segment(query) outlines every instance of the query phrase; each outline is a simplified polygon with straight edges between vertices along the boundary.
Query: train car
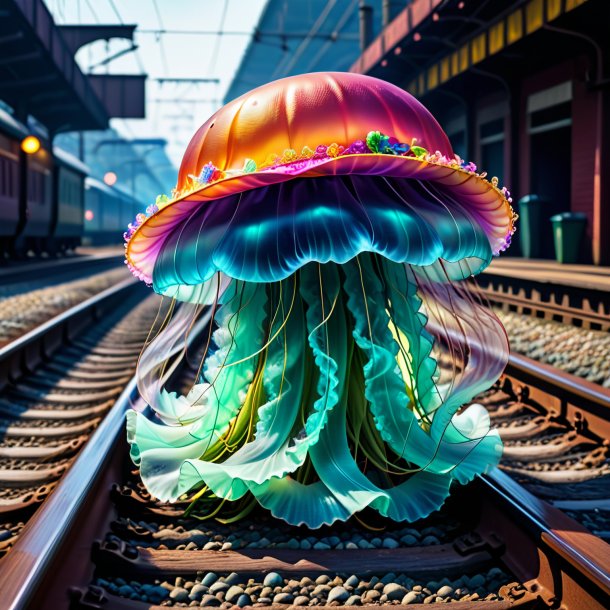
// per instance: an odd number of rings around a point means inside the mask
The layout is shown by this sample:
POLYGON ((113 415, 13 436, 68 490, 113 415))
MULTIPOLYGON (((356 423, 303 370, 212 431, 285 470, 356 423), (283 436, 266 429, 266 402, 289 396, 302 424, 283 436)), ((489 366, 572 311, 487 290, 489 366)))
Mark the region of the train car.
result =
POLYGON ((47 250, 52 249, 56 252, 63 252, 67 250, 72 250, 80 244, 84 229, 84 201, 85 179, 89 172, 88 167, 75 157, 62 150, 55 147, 54 152, 55 159, 54 182, 54 197, 56 201, 55 212, 52 227, 47 246, 47 250))
POLYGON ((75 248, 80 242, 83 230, 84 179, 88 172, 87 167, 74 157, 56 147, 52 148, 42 134, 36 133, 40 142, 40 149, 28 155, 21 148, 21 142, 33 131, 0 107, 0 257, 17 258, 45 253, 53 255, 75 248))
POLYGON ((89 245, 118 244, 122 242, 122 235, 128 225, 143 208, 143 204, 119 189, 109 186, 94 178, 88 177, 85 181, 85 208, 84 243, 89 245))
POLYGON ((21 195, 22 199, 25 198, 25 213, 22 217, 19 228, 15 237, 15 253, 20 257, 31 253, 36 255, 44 252, 55 253, 51 239, 55 214, 55 204, 53 193, 53 179, 54 161, 50 146, 41 140, 40 148, 35 154, 21 154, 21 170, 26 175, 22 178, 25 188, 21 195))
POLYGON ((15 238, 21 225, 25 212, 22 196, 23 191, 22 176, 20 169, 23 154, 20 148, 20 142, 27 134, 27 130, 8 113, 0 108, 0 256, 6 256, 13 251, 15 238))

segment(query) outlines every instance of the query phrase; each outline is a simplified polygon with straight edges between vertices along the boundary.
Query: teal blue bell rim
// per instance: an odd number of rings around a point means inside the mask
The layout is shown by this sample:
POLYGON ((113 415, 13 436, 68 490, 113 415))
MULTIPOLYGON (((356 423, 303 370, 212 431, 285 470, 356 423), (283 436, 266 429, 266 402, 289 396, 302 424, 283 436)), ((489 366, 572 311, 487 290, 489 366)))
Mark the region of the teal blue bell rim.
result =
MULTIPOLYGON (((205 360, 202 378, 185 397, 163 391, 151 404, 155 412, 153 419, 132 411, 128 415, 128 435, 132 456, 151 495, 172 502, 191 490, 204 488, 218 499, 236 501, 250 495, 262 506, 288 523, 316 528, 370 508, 395 521, 416 521, 442 506, 453 483, 464 483, 498 465, 503 445, 483 406, 460 407, 491 385, 504 367, 507 350, 505 331, 490 311, 480 308, 450 282, 426 282, 410 268, 377 255, 363 254, 343 264, 309 264, 279 283, 232 281, 222 294, 215 316, 214 349, 205 360), (448 386, 440 385, 427 313, 449 329, 462 334, 463 343, 446 334, 460 375, 448 386), (373 435, 385 449, 388 469, 400 468, 399 476, 386 480, 363 468, 358 444, 373 435), (255 428, 247 439, 219 461, 215 448, 240 416, 249 416, 248 409, 253 408, 255 428), (308 458, 316 476, 314 481, 299 480, 299 473, 308 458), (263 388, 252 404, 253 387, 263 388)), ((147 354, 155 358, 154 342, 147 354)))
POLYGON ((198 287, 219 271, 230 278, 252 282, 272 282, 284 279, 309 262, 333 262, 343 264, 362 252, 377 253, 389 260, 432 269, 442 260, 443 272, 438 279, 460 279, 481 272, 491 262, 492 252, 483 219, 451 195, 451 190, 430 182, 399 179, 383 176, 365 176, 352 175, 298 179, 194 205, 192 214, 169 235, 160 250, 153 270, 153 286, 156 292, 185 301, 198 300, 198 287))

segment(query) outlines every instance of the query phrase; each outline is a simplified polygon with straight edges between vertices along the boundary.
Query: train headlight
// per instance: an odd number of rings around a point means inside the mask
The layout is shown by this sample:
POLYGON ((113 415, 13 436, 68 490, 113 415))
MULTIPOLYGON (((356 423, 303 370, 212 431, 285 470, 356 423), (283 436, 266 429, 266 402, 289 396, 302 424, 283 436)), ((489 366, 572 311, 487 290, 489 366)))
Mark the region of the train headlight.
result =
POLYGON ((30 154, 34 154, 39 151, 41 145, 39 140, 36 136, 30 135, 22 140, 21 144, 21 148, 25 153, 30 154))
POLYGON ((94 212, 91 210, 86 210, 84 216, 86 221, 92 221, 94 218, 94 212))

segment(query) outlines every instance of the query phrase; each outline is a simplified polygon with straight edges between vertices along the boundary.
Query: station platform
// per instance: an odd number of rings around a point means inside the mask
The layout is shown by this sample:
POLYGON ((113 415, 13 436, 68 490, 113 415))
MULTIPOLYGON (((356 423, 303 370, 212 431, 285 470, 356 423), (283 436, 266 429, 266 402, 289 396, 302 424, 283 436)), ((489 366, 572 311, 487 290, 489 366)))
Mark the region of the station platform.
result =
POLYGON ((482 275, 499 276, 517 279, 555 286, 565 286, 606 292, 610 292, 610 267, 575 264, 561 264, 553 260, 533 259, 527 259, 515 257, 501 257, 494 260, 488 268, 484 271, 482 275))

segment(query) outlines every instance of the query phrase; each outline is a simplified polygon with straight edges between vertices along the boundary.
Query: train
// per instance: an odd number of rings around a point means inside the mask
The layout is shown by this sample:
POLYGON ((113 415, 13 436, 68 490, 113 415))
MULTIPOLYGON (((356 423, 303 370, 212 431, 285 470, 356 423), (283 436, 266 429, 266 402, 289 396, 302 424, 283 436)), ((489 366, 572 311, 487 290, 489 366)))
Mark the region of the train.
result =
POLYGON ((122 233, 127 230, 127 225, 134 220, 137 213, 143 212, 146 205, 118 188, 108 186, 104 182, 92 177, 86 177, 85 182, 85 202, 83 243, 87 245, 104 245, 118 243, 122 240, 122 233))
POLYGON ((118 188, 109 186, 91 176, 89 168, 77 158, 56 146, 52 146, 42 133, 36 135, 40 144, 39 149, 28 154, 22 150, 21 143, 33 131, 0 107, 0 259, 13 259, 44 255, 57 256, 73 250, 80 245, 121 244, 123 232, 136 214, 144 209, 145 205, 118 188))

